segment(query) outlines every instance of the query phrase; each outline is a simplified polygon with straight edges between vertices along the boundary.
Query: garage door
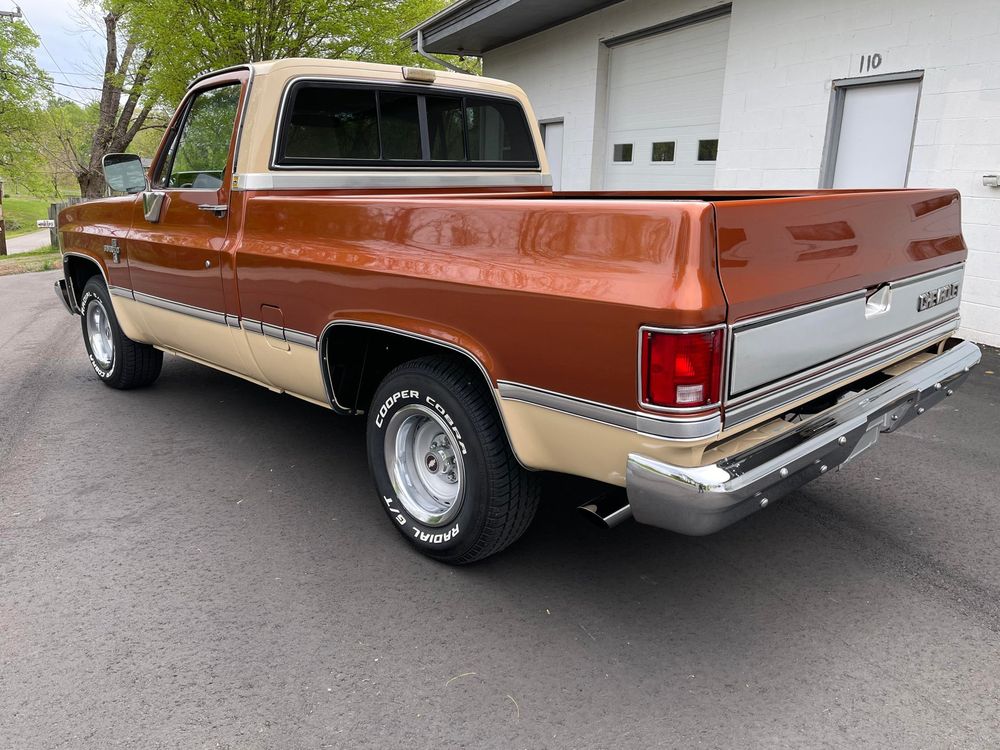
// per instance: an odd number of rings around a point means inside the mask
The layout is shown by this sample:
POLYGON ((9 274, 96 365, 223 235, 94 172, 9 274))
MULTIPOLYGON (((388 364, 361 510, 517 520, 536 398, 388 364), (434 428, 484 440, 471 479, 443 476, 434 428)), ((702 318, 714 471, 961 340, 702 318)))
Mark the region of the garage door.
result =
POLYGON ((607 155, 605 166, 605 188, 612 190, 692 190, 713 188, 730 20, 728 15, 612 47, 610 52, 607 155))

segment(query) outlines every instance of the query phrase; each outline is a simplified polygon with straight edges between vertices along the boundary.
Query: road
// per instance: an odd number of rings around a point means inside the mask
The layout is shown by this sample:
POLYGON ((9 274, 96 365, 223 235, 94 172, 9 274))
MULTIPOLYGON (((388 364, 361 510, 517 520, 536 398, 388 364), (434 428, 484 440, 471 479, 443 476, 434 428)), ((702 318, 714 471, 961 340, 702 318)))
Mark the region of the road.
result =
POLYGON ((7 249, 8 255, 22 253, 49 247, 51 243, 51 237, 49 229, 45 229, 11 238, 7 237, 7 249))
POLYGON ((100 385, 84 357, 78 320, 67 317, 51 291, 54 272, 0 279, 5 315, 0 350, 0 746, 14 748, 858 748, 995 748, 1000 727, 1000 501, 998 496, 1000 359, 994 350, 958 394, 854 462, 720 534, 696 540, 629 523, 606 533, 574 516, 577 483, 548 477, 541 516, 520 544, 483 564, 454 570, 412 553, 383 516, 366 472, 362 424, 179 359, 168 358, 158 384, 144 391, 116 392, 100 385))

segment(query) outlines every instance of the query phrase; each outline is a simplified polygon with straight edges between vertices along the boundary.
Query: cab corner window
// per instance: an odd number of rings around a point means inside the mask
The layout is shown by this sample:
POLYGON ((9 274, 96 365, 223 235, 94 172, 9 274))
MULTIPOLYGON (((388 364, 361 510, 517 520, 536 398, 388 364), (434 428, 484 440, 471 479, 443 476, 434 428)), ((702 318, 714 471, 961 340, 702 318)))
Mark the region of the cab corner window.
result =
POLYGON ((524 119, 523 111, 519 105, 513 102, 467 97, 466 108, 469 160, 476 162, 530 162, 534 160, 534 145, 524 119))
POLYGON ((238 83, 212 89, 199 93, 188 108, 179 136, 172 143, 165 162, 166 166, 157 182, 159 188, 218 190, 223 186, 233 132, 240 99, 241 87, 238 83))

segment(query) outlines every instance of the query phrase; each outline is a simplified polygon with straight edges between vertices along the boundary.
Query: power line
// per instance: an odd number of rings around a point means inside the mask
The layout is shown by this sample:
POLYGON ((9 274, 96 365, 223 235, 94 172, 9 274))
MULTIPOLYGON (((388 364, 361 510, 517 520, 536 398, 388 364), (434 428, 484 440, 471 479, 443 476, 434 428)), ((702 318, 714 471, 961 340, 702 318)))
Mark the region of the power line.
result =
POLYGON ((37 36, 42 47, 48 55, 53 64, 58 72, 65 77, 66 73, 61 68, 49 49, 41 35, 33 26, 28 18, 23 13, 19 7, 18 11, 25 22, 31 30, 37 36))
POLYGON ((103 88, 79 85, 53 79, 50 81, 45 79, 39 78, 14 71, 0 68, 0 76, 7 75, 16 75, 24 79, 45 85, 55 85, 84 90, 102 92, 103 88))

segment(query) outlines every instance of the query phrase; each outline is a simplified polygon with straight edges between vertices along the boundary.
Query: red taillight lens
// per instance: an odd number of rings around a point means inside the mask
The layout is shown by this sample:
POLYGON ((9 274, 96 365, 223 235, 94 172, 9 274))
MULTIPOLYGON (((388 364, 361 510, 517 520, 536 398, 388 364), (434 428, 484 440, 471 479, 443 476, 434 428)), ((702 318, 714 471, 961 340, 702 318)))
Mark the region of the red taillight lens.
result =
POLYGON ((653 405, 670 408, 694 408, 717 403, 720 399, 724 336, 723 328, 713 331, 694 333, 672 333, 653 331, 642 331, 642 386, 643 402, 653 405))

